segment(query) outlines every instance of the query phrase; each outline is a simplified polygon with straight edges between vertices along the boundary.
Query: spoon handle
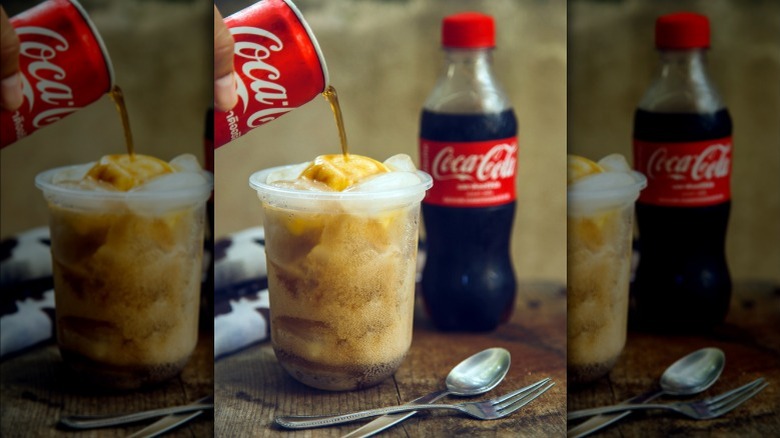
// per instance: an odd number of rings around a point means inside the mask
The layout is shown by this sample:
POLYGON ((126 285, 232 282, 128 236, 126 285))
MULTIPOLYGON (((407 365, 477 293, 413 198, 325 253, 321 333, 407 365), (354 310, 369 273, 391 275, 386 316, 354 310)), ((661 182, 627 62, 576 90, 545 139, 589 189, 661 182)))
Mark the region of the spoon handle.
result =
POLYGON ((455 410, 463 412, 468 412, 461 405, 441 404, 417 404, 411 405, 410 404, 365 410, 344 414, 308 415, 299 415, 279 416, 274 419, 275 423, 283 427, 290 429, 300 429, 320 427, 350 422, 366 418, 383 415, 423 410, 455 410))
MULTIPOLYGON (((363 438, 371 436, 392 426, 416 414, 417 410, 411 412, 382 416, 359 428, 342 437, 343 438, 363 438)), ((405 404, 423 404, 432 403, 451 393, 447 390, 442 390, 417 398, 405 404)))
POLYGON ((205 398, 188 405, 169 407, 127 414, 98 416, 81 416, 77 415, 64 417, 60 418, 60 424, 73 429, 88 429, 106 427, 135 422, 168 415, 189 412, 214 409, 211 396, 205 398))
MULTIPOLYGON (((631 413, 631 411, 619 412, 621 413, 597 415, 580 424, 575 427, 571 428, 567 431, 567 438, 578 438, 583 437, 607 426, 623 418, 631 413)), ((652 390, 623 401, 621 404, 641 404, 646 403, 655 399, 664 393, 663 390, 652 390)))

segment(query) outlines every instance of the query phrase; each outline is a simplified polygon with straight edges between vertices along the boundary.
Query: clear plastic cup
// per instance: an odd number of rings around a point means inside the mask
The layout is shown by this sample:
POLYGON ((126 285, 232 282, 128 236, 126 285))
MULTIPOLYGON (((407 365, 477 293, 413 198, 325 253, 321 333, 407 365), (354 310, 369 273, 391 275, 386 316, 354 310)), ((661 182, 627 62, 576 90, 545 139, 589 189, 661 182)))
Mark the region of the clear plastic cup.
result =
POLYGON ((46 171, 36 176, 35 185, 42 190, 49 207, 56 310, 57 341, 64 362, 86 380, 104 387, 130 389, 157 383, 177 375, 189 360, 197 341, 204 230, 205 206, 213 185, 211 175, 204 172, 201 184, 145 191, 99 191, 55 184, 51 179, 64 170, 80 166, 70 166, 46 171))
POLYGON ((349 390, 375 385, 392 375, 401 364, 411 344, 412 333, 420 203, 432 182, 430 175, 417 171, 420 182, 402 187, 377 187, 365 192, 319 192, 276 187, 265 183, 269 174, 283 168, 274 168, 253 173, 248 182, 256 191, 262 205, 269 288, 272 342, 279 363, 293 377, 306 385, 327 390, 349 390))
POLYGON ((590 382, 608 373, 615 364, 623 349, 626 339, 634 212, 634 204, 640 192, 646 185, 646 178, 637 171, 620 172, 619 183, 569 185, 567 195, 567 219, 568 231, 567 254, 567 350, 568 380, 574 384, 590 382))

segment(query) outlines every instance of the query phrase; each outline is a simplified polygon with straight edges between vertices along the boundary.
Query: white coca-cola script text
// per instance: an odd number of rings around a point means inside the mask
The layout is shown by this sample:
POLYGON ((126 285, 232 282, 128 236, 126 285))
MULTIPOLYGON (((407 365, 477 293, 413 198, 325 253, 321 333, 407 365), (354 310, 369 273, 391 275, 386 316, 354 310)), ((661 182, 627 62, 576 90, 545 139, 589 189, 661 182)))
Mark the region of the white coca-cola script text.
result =
POLYGON ((50 124, 79 109, 75 106, 72 88, 65 81, 68 72, 54 62, 59 52, 66 52, 70 47, 67 40, 60 34, 50 29, 32 26, 16 28, 16 32, 20 39, 20 58, 28 58, 32 61, 27 64, 27 71, 23 75, 22 86, 24 95, 28 103, 31 114, 36 104, 36 95, 42 101, 53 107, 44 110, 37 114, 33 120, 33 126, 39 128, 50 124), (35 84, 36 94, 31 84, 31 78, 35 84))
POLYGON ((494 146, 483 154, 457 154, 454 146, 448 146, 441 149, 433 159, 431 170, 435 180, 446 180, 455 179, 461 181, 492 181, 509 178, 513 178, 515 176, 517 144, 501 143, 494 146))
POLYGON ((675 154, 673 148, 663 147, 657 148, 650 156, 647 162, 647 167, 643 172, 651 179, 662 177, 666 177, 673 180, 682 181, 692 181, 709 180, 728 177, 730 173, 731 163, 731 148, 729 144, 716 143, 708 146, 698 153, 690 154, 675 154))
POLYGON ((264 124, 293 109, 289 104, 287 90, 279 81, 282 75, 279 69, 267 61, 274 52, 280 52, 284 47, 281 39, 273 33, 263 29, 246 26, 240 26, 229 29, 235 40, 235 56, 243 59, 241 66, 241 75, 236 75, 238 95, 243 104, 244 112, 249 108, 250 101, 249 90, 253 92, 252 98, 264 106, 261 110, 255 112, 246 118, 246 125, 251 128, 264 124), (242 40, 241 35, 250 35, 252 39, 242 40), (250 80, 249 84, 243 83, 242 76, 250 80))

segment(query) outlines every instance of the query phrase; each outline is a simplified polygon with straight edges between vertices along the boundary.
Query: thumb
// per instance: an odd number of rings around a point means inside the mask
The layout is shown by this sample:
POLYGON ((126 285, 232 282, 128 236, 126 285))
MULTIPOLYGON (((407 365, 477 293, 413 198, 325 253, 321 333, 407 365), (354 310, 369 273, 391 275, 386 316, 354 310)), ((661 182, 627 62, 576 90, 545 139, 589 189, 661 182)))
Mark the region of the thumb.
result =
POLYGON ((20 43, 17 35, 4 9, 0 5, 0 108, 11 111, 15 110, 21 105, 23 100, 21 84, 21 77, 19 73, 19 57, 20 43))
POLYGON ((217 109, 223 111, 227 111, 234 107, 238 99, 235 88, 235 82, 233 71, 234 40, 215 4, 214 9, 214 102, 217 109))
POLYGON ((14 28, 10 23, 9 18, 4 10, 0 5, 0 60, 3 60, 0 64, 0 78, 4 79, 19 71, 19 56, 20 42, 14 28))

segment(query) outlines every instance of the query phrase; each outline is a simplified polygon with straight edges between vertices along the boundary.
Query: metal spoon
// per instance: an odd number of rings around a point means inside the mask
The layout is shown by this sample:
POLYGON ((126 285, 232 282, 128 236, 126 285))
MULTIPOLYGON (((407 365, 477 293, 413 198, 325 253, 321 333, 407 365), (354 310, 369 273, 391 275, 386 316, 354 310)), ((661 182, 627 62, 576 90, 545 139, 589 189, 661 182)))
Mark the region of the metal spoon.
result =
MULTIPOLYGON (((660 389, 652 390, 623 402, 623 404, 634 403, 646 403, 662 395, 680 396, 697 394, 709 388, 719 377, 725 365, 725 354, 718 348, 704 348, 689 354, 675 362, 665 370, 660 380, 660 389)), ((582 437, 617 421, 631 413, 627 411, 611 415, 598 415, 573 428, 569 429, 567 433, 568 438, 582 437)))
MULTIPOLYGON (((509 352, 502 348, 490 348, 475 354, 464 360, 452 369, 445 380, 447 390, 440 390, 414 400, 406 404, 421 404, 432 403, 448 395, 465 396, 473 396, 485 393, 496 387, 503 379, 507 373, 510 366, 511 358, 509 352)), ((367 437, 386 429, 414 415, 416 411, 406 413, 382 416, 343 437, 367 437)))
POLYGON ((89 429, 114 426, 123 424, 136 422, 152 418, 173 414, 214 409, 213 402, 213 396, 208 396, 187 405, 162 408, 145 411, 126 414, 117 414, 93 416, 75 415, 60 418, 60 424, 73 429, 89 429))

